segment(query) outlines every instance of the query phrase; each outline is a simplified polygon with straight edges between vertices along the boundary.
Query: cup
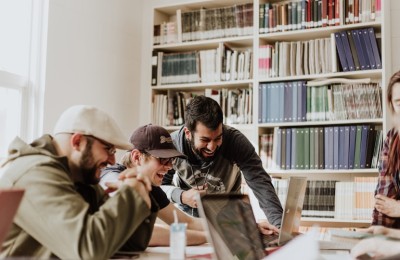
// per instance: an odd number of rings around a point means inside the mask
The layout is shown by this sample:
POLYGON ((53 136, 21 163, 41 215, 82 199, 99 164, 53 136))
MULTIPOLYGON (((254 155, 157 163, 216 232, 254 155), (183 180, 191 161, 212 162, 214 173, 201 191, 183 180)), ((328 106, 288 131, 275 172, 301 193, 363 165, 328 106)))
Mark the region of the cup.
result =
POLYGON ((183 260, 185 259, 186 239, 186 228, 187 224, 185 223, 174 223, 170 225, 170 260, 183 260))

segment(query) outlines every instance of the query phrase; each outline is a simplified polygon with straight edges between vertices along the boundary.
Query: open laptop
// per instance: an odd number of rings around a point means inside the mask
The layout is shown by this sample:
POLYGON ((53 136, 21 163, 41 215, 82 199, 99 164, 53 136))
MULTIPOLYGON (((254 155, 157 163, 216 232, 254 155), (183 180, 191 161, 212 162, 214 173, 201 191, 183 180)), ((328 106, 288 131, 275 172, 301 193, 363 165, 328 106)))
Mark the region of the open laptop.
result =
MULTIPOLYGON (((248 197, 241 194, 209 194, 197 199, 199 213, 203 220, 210 244, 214 247, 216 258, 221 259, 231 259, 235 258, 242 259, 262 259, 265 255, 265 248, 269 245, 265 245, 261 234, 258 229, 248 197)), ((300 224, 301 214, 307 181, 305 177, 290 177, 289 182, 288 193, 285 208, 283 215, 281 230, 277 241, 272 242, 281 245, 293 238, 293 233, 297 232, 300 224)))
POLYGON ((13 222, 14 217, 21 201, 24 193, 24 189, 0 189, 0 203, 1 207, 0 230, 0 252, 1 250, 1 246, 13 222))

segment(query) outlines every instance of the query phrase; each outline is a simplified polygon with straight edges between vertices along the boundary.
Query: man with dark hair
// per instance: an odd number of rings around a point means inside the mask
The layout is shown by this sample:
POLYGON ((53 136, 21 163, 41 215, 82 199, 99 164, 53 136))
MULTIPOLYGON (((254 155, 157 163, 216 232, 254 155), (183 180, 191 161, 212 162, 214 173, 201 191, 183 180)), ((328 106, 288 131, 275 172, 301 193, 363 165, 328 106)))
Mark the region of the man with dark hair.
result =
POLYGON ((197 207, 195 198, 197 194, 214 193, 240 192, 242 180, 241 173, 259 201, 260 205, 272 226, 267 224, 267 228, 274 231, 281 225, 282 207, 271 182, 271 178, 262 167, 262 163, 253 146, 245 136, 239 131, 223 124, 223 113, 218 103, 212 99, 204 96, 197 96, 187 105, 185 113, 185 125, 179 130, 171 134, 172 138, 177 149, 188 157, 185 159, 178 158, 172 169, 163 178, 162 187, 171 201, 179 204, 180 208, 194 216, 198 216, 197 207))

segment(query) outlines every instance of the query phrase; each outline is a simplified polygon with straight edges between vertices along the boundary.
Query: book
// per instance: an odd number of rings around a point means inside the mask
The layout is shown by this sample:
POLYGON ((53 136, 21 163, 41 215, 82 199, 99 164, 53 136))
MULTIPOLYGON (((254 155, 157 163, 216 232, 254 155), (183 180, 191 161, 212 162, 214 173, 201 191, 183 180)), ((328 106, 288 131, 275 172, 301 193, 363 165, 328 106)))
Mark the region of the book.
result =
POLYGON ((376 69, 376 64, 371 43, 369 34, 368 29, 360 29, 360 30, 362 33, 362 37, 361 41, 363 45, 363 40, 366 47, 366 51, 371 69, 376 69))
POLYGON ((354 169, 355 154, 356 136, 357 127, 353 125, 350 126, 349 140, 349 144, 348 163, 348 169, 354 169))
POLYGON ((356 70, 354 63, 353 57, 350 46, 349 41, 347 37, 347 32, 345 31, 341 31, 340 34, 344 50, 347 63, 349 72, 350 71, 352 71, 356 70))
POLYGON ((342 71, 349 71, 349 67, 347 63, 346 55, 344 49, 343 43, 341 38, 341 34, 340 32, 336 32, 335 34, 334 32, 335 38, 335 42, 339 58, 342 71))
POLYGON ((376 36, 373 27, 367 29, 368 31, 370 41, 374 58, 375 59, 376 69, 381 69, 382 67, 382 65, 380 57, 380 53, 378 48, 376 36))
MULTIPOLYGON (((357 31, 356 29, 358 36, 358 40, 360 43, 361 49, 361 53, 362 53, 365 64, 365 69, 370 70, 368 69, 372 69, 371 67, 371 63, 369 59, 368 51, 362 29, 358 29, 357 31)), ((360 56, 359 57, 360 59, 360 56)))
MULTIPOLYGON (((350 46, 350 50, 353 58, 355 69, 355 70, 359 70, 361 69, 360 64, 358 57, 356 48, 355 43, 352 34, 353 33, 349 30, 346 31, 347 35, 347 38, 350 46)), ((355 0, 357 1, 359 0, 355 0)))
POLYGON ((360 167, 361 169, 366 168, 367 149, 368 142, 369 126, 367 125, 363 125, 361 130, 361 134, 360 151, 360 167))
POLYGON ((152 86, 154 86, 158 85, 159 81, 158 80, 158 51, 153 51, 152 54, 151 64, 152 66, 151 83, 152 86))

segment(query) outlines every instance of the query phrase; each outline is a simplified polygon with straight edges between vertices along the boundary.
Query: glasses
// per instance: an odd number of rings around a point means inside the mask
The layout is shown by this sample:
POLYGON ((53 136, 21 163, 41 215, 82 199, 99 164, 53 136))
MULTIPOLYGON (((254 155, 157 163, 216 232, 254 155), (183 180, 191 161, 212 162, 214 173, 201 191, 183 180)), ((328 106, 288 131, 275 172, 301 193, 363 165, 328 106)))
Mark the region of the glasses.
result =
POLYGON ((176 161, 176 157, 166 158, 162 158, 156 157, 152 155, 149 155, 155 158, 159 161, 159 163, 165 166, 171 163, 172 164, 174 164, 176 161))
POLYGON ((115 149, 114 145, 108 143, 100 139, 90 135, 85 135, 85 137, 93 139, 99 141, 104 147, 104 148, 109 156, 111 156, 115 154, 116 152, 116 147, 115 149))

